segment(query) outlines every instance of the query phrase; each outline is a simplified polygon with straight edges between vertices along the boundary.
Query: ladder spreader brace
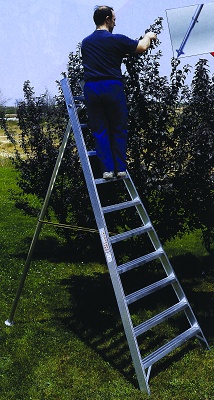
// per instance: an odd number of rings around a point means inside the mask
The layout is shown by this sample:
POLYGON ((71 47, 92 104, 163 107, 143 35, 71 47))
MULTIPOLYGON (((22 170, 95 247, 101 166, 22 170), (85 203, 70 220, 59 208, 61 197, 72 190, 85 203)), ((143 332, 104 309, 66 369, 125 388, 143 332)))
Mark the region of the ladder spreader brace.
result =
MULTIPOLYGON (((137 192, 133 182, 128 172, 126 177, 122 179, 130 199, 121 203, 103 207, 98 194, 97 186, 105 184, 114 184, 118 179, 114 178, 109 181, 100 178, 95 180, 91 167, 90 157, 96 155, 96 151, 87 151, 82 131, 83 125, 80 124, 75 100, 72 94, 68 79, 64 78, 61 82, 61 84, 70 120, 59 154, 40 216, 39 220, 43 219, 66 145, 71 126, 74 135, 85 179, 104 252, 122 321, 127 340, 140 389, 150 395, 149 380, 152 365, 177 348, 190 339, 196 337, 204 347, 209 349, 209 346, 190 305, 176 276, 169 260, 160 242, 156 232, 137 192), (139 336, 173 316, 183 312, 190 327, 170 341, 142 359, 140 347, 138 341, 139 336), (129 308, 129 306, 137 301, 166 287, 171 285, 177 298, 178 302, 172 306, 158 314, 136 326, 134 326, 129 308), (121 275, 135 268, 137 268, 154 260, 159 260, 162 266, 166 276, 162 279, 127 295, 126 295, 122 284, 121 275), (113 245, 120 241, 126 240, 137 235, 147 235, 153 247, 153 251, 149 254, 143 255, 134 260, 131 260, 121 265, 117 265, 116 258, 113 249, 113 245), (141 226, 122 233, 111 235, 108 231, 105 215, 115 211, 123 210, 127 208, 134 208, 140 218, 141 226)), ((31 256, 41 228, 39 221, 31 245, 20 284, 9 319, 5 323, 12 326, 15 311, 17 304, 29 267, 31 256)), ((78 101, 84 99, 79 97, 78 101)))

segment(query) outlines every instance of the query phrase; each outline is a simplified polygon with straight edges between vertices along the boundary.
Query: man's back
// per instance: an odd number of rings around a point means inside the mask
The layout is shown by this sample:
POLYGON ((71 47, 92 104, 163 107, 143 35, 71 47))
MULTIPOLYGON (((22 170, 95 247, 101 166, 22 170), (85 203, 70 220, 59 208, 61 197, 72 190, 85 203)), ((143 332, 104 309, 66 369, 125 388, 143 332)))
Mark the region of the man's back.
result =
POLYGON ((85 74, 85 80, 108 79, 122 79, 121 69, 121 65, 123 57, 127 54, 132 54, 135 52, 138 42, 138 41, 130 39, 126 36, 118 34, 113 34, 105 30, 98 30, 98 29, 83 40, 82 45, 82 51, 83 63, 85 74))

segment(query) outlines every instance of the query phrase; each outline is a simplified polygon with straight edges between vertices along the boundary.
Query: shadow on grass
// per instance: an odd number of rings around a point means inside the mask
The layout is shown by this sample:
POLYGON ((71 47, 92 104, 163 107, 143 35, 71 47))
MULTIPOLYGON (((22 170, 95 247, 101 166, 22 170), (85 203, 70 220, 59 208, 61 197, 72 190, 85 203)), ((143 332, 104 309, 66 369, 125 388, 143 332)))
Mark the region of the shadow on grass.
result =
POLYGON ((183 278, 191 278, 202 277, 206 279, 206 276, 210 276, 214 277, 214 270, 213 265, 214 257, 210 255, 205 256, 201 257, 197 257, 191 253, 186 253, 186 254, 174 257, 172 260, 172 264, 177 275, 183 278))
POLYGON ((84 342, 101 356, 105 361, 109 363, 127 377, 127 373, 129 378, 134 385, 138 384, 132 377, 134 373, 127 343, 120 318, 111 282, 108 273, 96 274, 92 277, 78 276, 73 276, 69 279, 61 281, 61 284, 70 292, 71 307, 69 310, 57 309, 57 315, 67 315, 59 318, 61 324, 76 334, 84 342))
MULTIPOLYGON (((67 242, 63 241, 61 243, 56 236, 46 236, 36 242, 35 248, 31 259, 40 260, 48 260, 55 263, 66 262, 81 262, 79 261, 88 262, 90 259, 90 262, 96 262, 105 263, 105 260, 99 236, 98 234, 93 234, 93 237, 86 234, 78 234, 74 239, 67 242)), ((32 240, 32 237, 26 237, 23 246, 24 251, 19 251, 13 255, 15 258, 22 259, 26 259, 32 240)))
MULTIPOLYGON (((59 319, 60 323, 73 332, 83 341, 129 380, 134 386, 138 387, 130 354, 120 318, 111 282, 108 273, 102 274, 95 273, 94 276, 72 275, 69 279, 60 281, 63 287, 69 291, 71 305, 70 310, 58 309, 56 314, 61 316, 59 319)), ((198 319, 205 336, 209 340, 213 335, 214 320, 213 313, 213 291, 199 289, 201 285, 207 282, 209 289, 209 281, 212 277, 201 274, 201 267, 195 267, 195 258, 188 255, 187 259, 178 257, 174 260, 176 265, 177 272, 182 281, 182 285, 198 319), (186 272, 185 262, 195 271, 195 277, 186 272), (182 266, 178 268, 179 261, 182 261, 182 266), (193 264, 189 263, 193 260, 193 264)), ((145 341, 143 341, 143 348, 145 354, 141 353, 143 357, 150 353, 161 346, 163 342, 170 340, 168 336, 173 333, 174 337, 179 333, 176 320, 171 323, 170 334, 165 330, 157 329, 154 333, 152 329, 146 333, 145 341)), ((180 360, 186 352, 196 348, 200 348, 199 342, 193 339, 153 366, 152 373, 153 376, 157 375, 161 370, 169 367, 172 363, 180 360)), ((158 302, 164 305, 168 303, 169 299, 167 294, 158 298, 158 293, 156 299, 150 300, 146 308, 148 309, 142 312, 155 311, 158 302)), ((137 271, 135 275, 135 279, 142 280, 143 271, 137 271)), ((147 276, 143 279, 145 287, 147 284, 147 276)), ((154 278, 157 273, 150 271, 154 278)), ((128 285, 132 286, 132 282, 128 282, 128 285)))
MULTIPOLYGON (((59 309, 55 310, 57 320, 67 329, 72 331, 84 342, 101 356, 104 360, 108 362, 129 380, 134 386, 138 387, 130 354, 120 318, 110 278, 108 273, 94 273, 84 276, 84 269, 82 274, 74 274, 68 279, 59 282, 70 293, 70 307, 66 309, 59 309)), ((172 264, 203 331, 208 341, 213 338, 214 320, 213 310, 214 296, 212 261, 210 257, 197 258, 191 254, 174 257, 172 264)), ((49 236, 39 240, 36 247, 34 257, 36 259, 48 259, 52 262, 65 262, 94 261, 103 263, 104 259, 99 237, 95 238, 92 246, 90 240, 84 242, 84 252, 79 247, 78 240, 74 240, 70 245, 60 244, 57 238, 49 236)), ((190 341, 183 347, 153 366, 152 375, 156 375, 164 368, 168 368, 172 363, 180 360, 187 351, 199 346, 197 342, 190 341)), ((141 353, 143 357, 152 352, 155 348, 160 347, 159 343, 168 341, 168 331, 151 331, 147 332, 143 348, 145 354, 141 353)), ((148 269, 149 274, 145 276, 145 270, 139 268, 134 275, 135 280, 144 282, 143 286, 159 279, 157 269, 148 269)), ((158 303, 167 304, 169 298, 157 295, 148 303, 144 312, 155 311, 158 303)), ((128 292, 132 287, 133 281, 124 282, 128 292)), ((177 336, 176 320, 171 325, 174 335, 177 336)), ((23 253, 18 255, 23 258, 23 253)))
POLYGON ((196 257, 190 253, 181 256, 177 256, 172 260, 172 264, 185 293, 190 303, 207 340, 213 340, 214 332, 214 279, 213 256, 196 257))

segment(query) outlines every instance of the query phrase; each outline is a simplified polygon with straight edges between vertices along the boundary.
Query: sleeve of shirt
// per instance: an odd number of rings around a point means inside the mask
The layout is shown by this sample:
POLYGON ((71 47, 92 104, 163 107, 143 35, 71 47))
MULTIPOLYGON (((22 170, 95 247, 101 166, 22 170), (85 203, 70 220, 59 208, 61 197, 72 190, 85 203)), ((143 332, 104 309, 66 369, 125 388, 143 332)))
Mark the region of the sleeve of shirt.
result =
POLYGON ((134 40, 124 35, 118 34, 118 39, 120 42, 121 47, 124 52, 124 54, 130 54, 130 55, 134 53, 135 52, 139 41, 138 40, 134 40))

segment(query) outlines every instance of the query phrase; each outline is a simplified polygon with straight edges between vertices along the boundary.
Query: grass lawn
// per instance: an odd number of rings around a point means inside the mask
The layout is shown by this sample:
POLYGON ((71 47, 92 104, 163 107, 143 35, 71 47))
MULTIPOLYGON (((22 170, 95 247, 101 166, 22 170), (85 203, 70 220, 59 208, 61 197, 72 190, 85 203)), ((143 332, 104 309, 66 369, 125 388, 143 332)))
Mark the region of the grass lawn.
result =
MULTIPOLYGON (((78 258, 51 226, 45 225, 42 230, 14 319, 15 325, 7 328, 4 321, 8 318, 19 282, 28 250, 37 221, 35 217, 29 217, 15 207, 7 190, 15 187, 16 173, 7 161, 0 165, 0 198, 1 202, 0 215, 0 336, 0 400, 71 400, 85 400, 148 399, 148 396, 139 391, 122 327, 107 268, 103 263, 82 260, 81 253, 78 258)), ((179 278, 207 339, 211 347, 210 351, 203 350, 197 340, 187 344, 153 367, 150 380, 151 400, 214 400, 214 354, 213 350, 214 316, 214 293, 213 266, 201 243, 200 232, 195 233, 167 243, 167 249, 179 278)), ((145 344, 156 340, 161 331, 145 338, 145 344)), ((176 326, 167 325, 167 329, 176 332, 176 326)))

